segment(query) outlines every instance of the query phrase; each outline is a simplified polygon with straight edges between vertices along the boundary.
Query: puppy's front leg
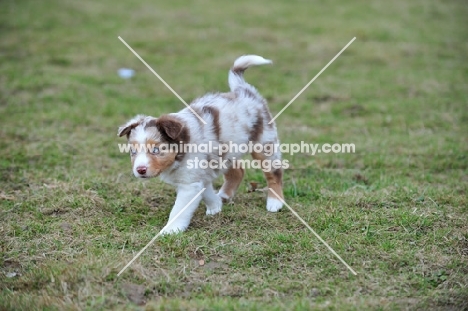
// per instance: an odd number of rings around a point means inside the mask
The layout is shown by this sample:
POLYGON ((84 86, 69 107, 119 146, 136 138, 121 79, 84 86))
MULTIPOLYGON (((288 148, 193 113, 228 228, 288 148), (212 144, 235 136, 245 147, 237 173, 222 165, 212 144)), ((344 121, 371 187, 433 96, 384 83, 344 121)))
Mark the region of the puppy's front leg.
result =
POLYGON ((168 234, 180 232, 184 231, 189 225, 192 217, 202 198, 202 192, 195 198, 195 197, 203 188, 203 183, 197 182, 198 183, 186 184, 179 184, 177 187, 177 197, 173 208, 170 214, 169 220, 167 225, 162 229, 161 234, 168 234), (189 204, 190 200, 192 202, 189 204))
POLYGON ((203 198, 205 202, 207 210, 206 211, 206 215, 214 215, 222 211, 222 202, 221 197, 218 196, 214 191, 212 183, 209 183, 205 185, 206 189, 203 194, 203 198))

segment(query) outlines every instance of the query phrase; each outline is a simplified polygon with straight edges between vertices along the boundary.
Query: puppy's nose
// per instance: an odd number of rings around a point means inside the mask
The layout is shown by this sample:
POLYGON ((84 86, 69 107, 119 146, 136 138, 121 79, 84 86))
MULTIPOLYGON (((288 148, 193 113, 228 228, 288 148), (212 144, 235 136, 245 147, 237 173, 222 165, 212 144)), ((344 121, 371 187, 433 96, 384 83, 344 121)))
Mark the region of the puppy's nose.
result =
POLYGON ((137 172, 142 175, 146 174, 147 170, 148 169, 144 166, 138 166, 136 169, 137 172))

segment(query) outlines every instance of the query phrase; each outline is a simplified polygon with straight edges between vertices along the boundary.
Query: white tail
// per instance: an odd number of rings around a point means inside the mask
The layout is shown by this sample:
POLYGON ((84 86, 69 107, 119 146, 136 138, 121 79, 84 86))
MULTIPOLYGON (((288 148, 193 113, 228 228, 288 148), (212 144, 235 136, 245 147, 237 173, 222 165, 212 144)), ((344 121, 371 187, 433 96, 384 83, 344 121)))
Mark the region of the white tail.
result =
POLYGON ((235 60, 234 64, 229 73, 229 85, 232 92, 240 85, 246 83, 243 77, 243 74, 246 69, 252 66, 270 64, 273 62, 258 55, 244 55, 235 60))

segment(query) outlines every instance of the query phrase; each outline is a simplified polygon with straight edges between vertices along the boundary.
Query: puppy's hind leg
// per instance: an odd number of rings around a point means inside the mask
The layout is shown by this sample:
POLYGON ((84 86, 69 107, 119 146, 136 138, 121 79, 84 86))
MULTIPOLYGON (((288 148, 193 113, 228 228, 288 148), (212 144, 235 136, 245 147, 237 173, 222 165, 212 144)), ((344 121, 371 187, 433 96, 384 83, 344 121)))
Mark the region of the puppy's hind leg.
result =
POLYGON ((281 200, 285 201, 284 200, 282 185, 283 172, 282 168, 276 169, 272 168, 271 165, 267 165, 267 161, 272 161, 280 158, 280 154, 274 154, 271 156, 267 156, 263 153, 252 153, 252 157, 256 160, 260 160, 262 164, 262 168, 266 179, 269 190, 267 200, 267 210, 271 212, 277 212, 282 208, 283 204, 281 200))
MULTIPOLYGON (((223 201, 229 201, 233 197, 237 190, 244 176, 244 169, 240 167, 231 167, 224 175, 224 182, 221 188, 217 195, 222 198, 223 201)), ((235 165, 236 163, 232 164, 235 165)))
POLYGON ((203 199, 206 205, 207 210, 206 211, 206 215, 214 215, 222 211, 222 201, 220 197, 214 191, 212 183, 207 183, 209 184, 205 184, 206 189, 203 194, 203 199))

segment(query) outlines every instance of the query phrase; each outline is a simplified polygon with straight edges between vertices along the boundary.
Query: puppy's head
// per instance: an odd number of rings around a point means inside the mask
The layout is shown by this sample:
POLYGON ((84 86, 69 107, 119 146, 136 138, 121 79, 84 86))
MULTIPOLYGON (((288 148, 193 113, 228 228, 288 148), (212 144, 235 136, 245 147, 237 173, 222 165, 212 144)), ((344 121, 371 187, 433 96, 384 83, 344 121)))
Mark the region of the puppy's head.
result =
POLYGON ((168 115, 164 115, 158 118, 148 116, 139 115, 129 121, 118 129, 118 136, 127 136, 132 166, 132 170, 135 176, 141 178, 146 178, 155 177, 165 170, 169 168, 177 161, 181 154, 177 149, 169 147, 183 143, 189 142, 189 133, 187 128, 181 120, 174 116, 168 115))

